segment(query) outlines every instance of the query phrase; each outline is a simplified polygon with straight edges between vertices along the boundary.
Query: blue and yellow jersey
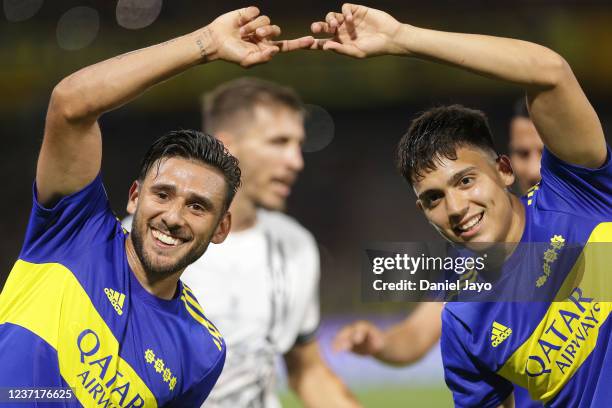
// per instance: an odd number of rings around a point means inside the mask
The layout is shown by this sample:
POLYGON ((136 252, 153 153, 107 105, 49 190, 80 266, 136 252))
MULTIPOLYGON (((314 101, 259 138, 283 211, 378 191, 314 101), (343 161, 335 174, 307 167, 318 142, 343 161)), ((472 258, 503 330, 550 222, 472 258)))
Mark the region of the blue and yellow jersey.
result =
POLYGON ((518 302, 446 303, 443 313, 442 353, 445 369, 445 379, 452 392, 457 407, 496 407, 508 397, 516 384, 527 389, 532 399, 553 407, 597 407, 612 406, 612 326, 609 317, 612 307, 610 290, 602 287, 609 285, 610 257, 599 243, 612 242, 612 166, 608 147, 608 158, 600 169, 588 169, 562 162, 547 150, 543 153, 541 170, 542 180, 522 200, 525 209, 526 223, 521 243, 543 243, 527 247, 531 256, 515 251, 504 264, 500 281, 520 281, 522 289, 533 292, 538 302, 518 302), (547 297, 552 289, 554 296, 547 297))
POLYGON ((65 404, 71 406, 134 407, 176 406, 181 407, 199 406, 211 390, 222 370, 226 351, 224 341, 215 327, 206 318, 191 290, 180 282, 175 299, 164 300, 150 294, 141 286, 128 265, 125 246, 127 236, 112 212, 99 175, 94 181, 82 190, 64 198, 52 208, 43 208, 35 198, 23 248, 0 296, 0 384, 4 387, 72 387, 79 402, 65 404))

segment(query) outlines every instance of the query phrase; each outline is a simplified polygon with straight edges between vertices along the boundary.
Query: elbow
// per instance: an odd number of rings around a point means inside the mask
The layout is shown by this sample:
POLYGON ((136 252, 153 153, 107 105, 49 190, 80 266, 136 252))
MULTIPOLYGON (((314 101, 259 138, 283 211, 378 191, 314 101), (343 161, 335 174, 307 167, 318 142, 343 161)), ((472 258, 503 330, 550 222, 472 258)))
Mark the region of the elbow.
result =
POLYGON ((48 110, 48 116, 60 118, 70 123, 74 123, 92 119, 95 120, 97 116, 92 109, 88 107, 87 102, 83 95, 83 91, 74 82, 69 76, 55 86, 52 93, 48 110))
POLYGON ((549 49, 547 55, 540 59, 535 65, 540 73, 536 86, 549 89, 560 86, 574 78, 571 68, 567 61, 560 55, 549 49))

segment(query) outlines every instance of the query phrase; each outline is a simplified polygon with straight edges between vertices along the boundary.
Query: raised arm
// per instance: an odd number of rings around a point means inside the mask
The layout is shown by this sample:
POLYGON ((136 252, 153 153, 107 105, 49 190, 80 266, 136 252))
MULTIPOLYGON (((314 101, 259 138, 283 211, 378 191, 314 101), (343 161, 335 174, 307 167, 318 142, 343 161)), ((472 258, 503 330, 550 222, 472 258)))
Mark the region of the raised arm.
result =
POLYGON ((269 39, 280 34, 280 27, 271 25, 268 17, 259 15, 259 10, 253 6, 224 14, 205 27, 188 34, 163 43, 118 56, 85 68, 63 79, 53 90, 47 113, 45 132, 38 162, 36 178, 39 202, 47 206, 52 205, 62 197, 78 191, 94 179, 100 169, 102 153, 101 133, 97 121, 103 113, 119 107, 141 94, 149 88, 193 66, 217 60, 226 60, 246 67, 268 61, 275 53, 309 46, 312 42, 312 37, 280 42, 269 39))
POLYGON ((424 29, 401 23, 388 14, 379 10, 351 4, 344 4, 341 13, 329 13, 324 21, 313 23, 312 28, 314 33, 327 33, 333 37, 316 41, 315 47, 359 58, 388 54, 410 56, 436 61, 468 70, 478 74, 513 83, 525 88, 531 117, 546 146, 557 156, 566 162, 593 168, 600 166, 606 159, 606 146, 602 128, 598 118, 567 63, 561 56, 546 47, 519 40, 471 34, 450 33, 424 29))

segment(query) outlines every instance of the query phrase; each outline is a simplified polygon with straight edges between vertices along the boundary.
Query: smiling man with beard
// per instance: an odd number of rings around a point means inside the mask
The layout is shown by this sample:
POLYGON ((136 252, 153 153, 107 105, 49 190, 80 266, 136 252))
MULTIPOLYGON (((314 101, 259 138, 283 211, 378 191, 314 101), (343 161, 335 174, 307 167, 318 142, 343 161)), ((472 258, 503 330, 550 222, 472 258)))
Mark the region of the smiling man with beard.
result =
MULTIPOLYGON (((184 36, 92 65, 65 78, 55 87, 48 108, 44 137, 38 161, 32 211, 23 248, 0 296, 0 385, 14 389, 60 387, 53 402, 73 406, 97 406, 146 407, 165 406, 190 407, 201 405, 213 387, 224 365, 226 346, 219 332, 203 313, 192 292, 178 280, 187 264, 202 256, 209 242, 222 243, 232 223, 228 209, 240 182, 240 171, 236 160, 215 137, 192 131, 175 131, 154 142, 143 161, 138 179, 131 187, 129 205, 136 215, 135 235, 128 235, 113 214, 101 179, 102 137, 98 117, 132 100, 152 86, 194 66, 220 60, 248 66, 268 61, 274 54, 311 44, 311 38, 277 42, 270 40, 281 32, 255 6, 224 14, 205 27, 184 36)), ((29 400, 34 407, 40 401, 29 400)))

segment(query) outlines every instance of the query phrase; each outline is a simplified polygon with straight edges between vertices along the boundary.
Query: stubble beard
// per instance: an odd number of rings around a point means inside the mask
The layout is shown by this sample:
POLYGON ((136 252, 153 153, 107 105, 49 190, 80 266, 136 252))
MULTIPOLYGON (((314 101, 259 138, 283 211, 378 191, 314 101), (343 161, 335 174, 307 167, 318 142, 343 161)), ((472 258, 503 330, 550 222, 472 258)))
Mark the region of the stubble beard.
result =
POLYGON ((156 264, 147 253, 144 249, 144 245, 143 236, 146 232, 146 227, 138 215, 137 210, 133 218, 133 222, 131 232, 131 237, 135 252, 149 281, 154 282, 160 281, 184 269, 199 259, 205 252, 209 244, 211 236, 201 242, 196 244, 193 248, 180 258, 174 264, 164 265, 156 264))

